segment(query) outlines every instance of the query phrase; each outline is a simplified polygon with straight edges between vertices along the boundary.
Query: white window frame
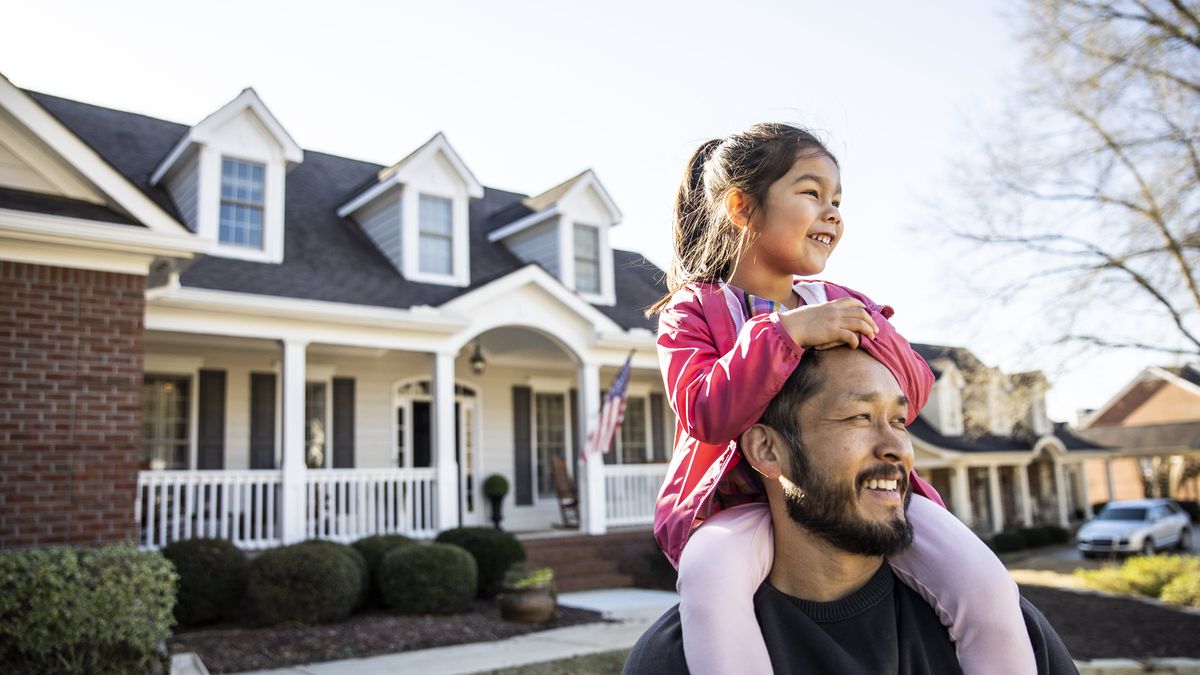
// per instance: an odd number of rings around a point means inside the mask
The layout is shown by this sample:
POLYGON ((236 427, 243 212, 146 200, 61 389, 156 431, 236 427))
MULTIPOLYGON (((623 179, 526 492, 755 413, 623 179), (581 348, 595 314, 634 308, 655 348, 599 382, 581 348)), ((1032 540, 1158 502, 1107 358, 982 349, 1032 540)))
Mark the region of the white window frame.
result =
POLYGON ((559 218, 559 240, 561 244, 559 251, 559 262, 562 282, 591 304, 606 305, 615 305, 614 268, 613 255, 609 240, 609 227, 578 221, 565 214, 559 218), (576 288, 577 282, 575 267, 575 227, 577 223, 582 226, 596 228, 598 235, 598 246, 597 251, 600 279, 600 289, 598 293, 580 291, 576 288))
POLYGON ((574 286, 581 295, 590 296, 602 296, 604 289, 604 275, 602 262, 603 256, 601 232, 601 227, 581 222, 574 222, 572 228, 572 247, 571 254, 573 258, 574 286), (576 241, 581 229, 589 230, 595 233, 596 246, 594 259, 581 259, 579 255, 576 241), (585 291, 579 288, 580 276, 578 263, 582 260, 594 263, 596 274, 595 278, 596 286, 595 291, 585 291))
MULTIPOLYGON (((143 375, 159 375, 188 378, 191 395, 188 414, 188 461, 186 470, 195 471, 197 466, 199 391, 198 393, 199 372, 203 365, 203 359, 198 357, 155 354, 149 353, 144 356, 143 365, 143 375)), ((139 453, 141 442, 139 426, 139 453)))
POLYGON ((217 242, 218 246, 253 251, 264 251, 267 245, 267 162, 240 158, 227 154, 222 156, 218 178, 217 242), (259 245, 240 244, 224 241, 220 238, 221 230, 221 210, 227 202, 234 205, 258 208, 261 214, 260 221, 259 245), (262 194, 262 202, 258 204, 250 202, 242 202, 235 199, 227 200, 223 194, 224 174, 224 166, 226 162, 231 162, 260 167, 263 173, 262 194))
MULTIPOLYGON (((333 468, 334 440, 333 385, 334 367, 319 365, 307 365, 305 382, 306 388, 306 404, 307 402, 307 384, 322 384, 325 388, 324 402, 325 408, 325 440, 323 469, 333 468)), ((308 424, 307 408, 305 418, 306 429, 308 424)), ((307 443, 305 449, 305 460, 307 460, 307 443)))
POLYGON ((539 453, 537 433, 537 407, 536 402, 538 394, 562 395, 564 403, 563 411, 564 421, 564 461, 569 479, 574 477, 574 468, 571 460, 575 452, 574 428, 572 424, 571 398, 570 394, 571 384, 565 380, 561 381, 555 378, 530 378, 529 385, 531 390, 529 420, 531 454, 530 461, 530 478, 533 498, 532 505, 557 504, 557 497, 552 499, 541 497, 538 488, 539 453))
POLYGON ((444 191, 417 186, 406 186, 401 194, 402 230, 401 256, 404 277, 412 281, 464 287, 469 285, 468 201, 465 194, 448 194, 444 191), (449 200, 451 205, 451 274, 423 272, 420 268, 420 195, 449 200))
POLYGON ((199 181, 197 211, 198 234, 213 241, 213 247, 207 253, 217 256, 261 262, 278 263, 283 261, 284 236, 285 164, 282 158, 259 156, 229 148, 223 149, 214 145, 204 145, 198 153, 199 171, 199 181), (264 190, 262 247, 258 249, 241 245, 227 244, 220 241, 220 217, 222 169, 223 159, 261 164, 264 168, 264 190))
POLYGON ((450 278, 456 277, 456 262, 455 250, 456 236, 454 219, 454 198, 425 192, 418 192, 416 196, 417 206, 417 218, 416 222, 417 238, 417 272, 422 275, 450 278), (451 270, 447 273, 421 270, 421 249, 422 239, 427 236, 439 239, 448 239, 449 245, 449 266, 451 270), (422 211, 421 202, 426 199, 443 201, 449 208, 450 222, 450 231, 448 235, 426 231, 424 222, 421 217, 422 211))

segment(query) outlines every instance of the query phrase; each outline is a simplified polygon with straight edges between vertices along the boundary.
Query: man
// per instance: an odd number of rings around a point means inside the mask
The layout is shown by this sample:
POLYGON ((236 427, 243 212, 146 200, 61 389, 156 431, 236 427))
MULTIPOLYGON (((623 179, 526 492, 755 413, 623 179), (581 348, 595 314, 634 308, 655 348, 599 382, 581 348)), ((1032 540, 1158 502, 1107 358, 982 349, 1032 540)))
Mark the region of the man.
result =
MULTIPOLYGON (((757 424, 743 435, 740 446, 749 465, 762 476, 774 527, 775 558, 769 575, 754 597, 755 610, 775 673, 961 673, 954 645, 932 606, 898 580, 883 558, 901 551, 913 540, 906 513, 911 494, 907 480, 913 461, 912 443, 904 426, 908 403, 890 370, 862 350, 839 348, 821 352, 810 350, 757 424)), ((625 674, 687 673, 677 606, 665 615, 643 635, 627 659, 625 674)), ((1061 640, 1039 612, 1023 600, 1022 606, 1040 674, 1078 673, 1061 640)))

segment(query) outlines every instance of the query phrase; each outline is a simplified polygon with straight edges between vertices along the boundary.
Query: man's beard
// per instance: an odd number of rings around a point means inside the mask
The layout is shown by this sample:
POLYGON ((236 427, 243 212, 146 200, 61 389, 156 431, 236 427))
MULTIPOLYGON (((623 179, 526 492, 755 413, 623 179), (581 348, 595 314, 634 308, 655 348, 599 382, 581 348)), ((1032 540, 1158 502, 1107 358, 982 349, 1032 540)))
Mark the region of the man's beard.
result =
MULTIPOLYGON (((817 475, 810 467, 801 443, 787 437, 791 452, 790 466, 794 485, 784 487, 784 499, 787 513, 796 523, 835 546, 850 553, 866 556, 891 556, 901 552, 911 545, 913 538, 913 529, 904 514, 898 514, 883 522, 870 522, 857 515, 856 490, 869 478, 890 478, 896 475, 895 465, 880 465, 857 477, 855 486, 848 486, 825 475, 817 475)), ((902 496, 905 514, 911 499, 908 475, 902 475, 897 483, 902 496)))

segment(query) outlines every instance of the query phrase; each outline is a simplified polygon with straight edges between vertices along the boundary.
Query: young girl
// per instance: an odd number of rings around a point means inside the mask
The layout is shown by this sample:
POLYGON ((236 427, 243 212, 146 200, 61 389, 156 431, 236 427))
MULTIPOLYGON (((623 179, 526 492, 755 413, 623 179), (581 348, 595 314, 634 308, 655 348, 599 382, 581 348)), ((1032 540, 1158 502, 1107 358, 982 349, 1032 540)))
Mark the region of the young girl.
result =
MULTIPOLYGON (((674 456, 656 505, 654 534, 670 561, 679 568, 680 609, 686 660, 692 673, 771 673, 771 664, 753 611, 752 596, 770 571, 773 554, 770 519, 759 482, 742 461, 735 439, 756 423, 796 366, 804 349, 820 349, 842 344, 887 353, 900 386, 910 400, 909 425, 927 400, 933 377, 927 366, 887 321, 893 311, 856 292, 830 283, 794 279, 820 273, 842 235, 840 172, 835 158, 810 132, 784 124, 760 124, 727 139, 705 142, 692 157, 676 200, 675 253, 668 275, 669 294, 649 311, 661 313, 657 342, 668 396, 678 419, 674 456)), ((1034 673, 1034 658, 1021 613, 1016 586, 998 560, 971 531, 946 510, 935 490, 913 472, 909 480, 915 495, 907 513, 916 535, 912 547, 889 560, 896 573, 932 605, 953 638, 964 673, 1034 673)))

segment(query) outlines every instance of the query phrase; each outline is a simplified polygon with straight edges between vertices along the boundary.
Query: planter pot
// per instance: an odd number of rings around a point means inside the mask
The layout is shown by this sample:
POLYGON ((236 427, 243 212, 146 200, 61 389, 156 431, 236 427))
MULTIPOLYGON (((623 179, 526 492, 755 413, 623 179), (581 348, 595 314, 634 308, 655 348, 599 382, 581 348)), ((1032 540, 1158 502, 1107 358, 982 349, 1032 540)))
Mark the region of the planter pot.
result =
POLYGON ((497 597, 503 620, 527 623, 540 623, 549 620, 554 614, 557 606, 555 593, 551 587, 536 587, 535 588, 505 589, 497 597))

